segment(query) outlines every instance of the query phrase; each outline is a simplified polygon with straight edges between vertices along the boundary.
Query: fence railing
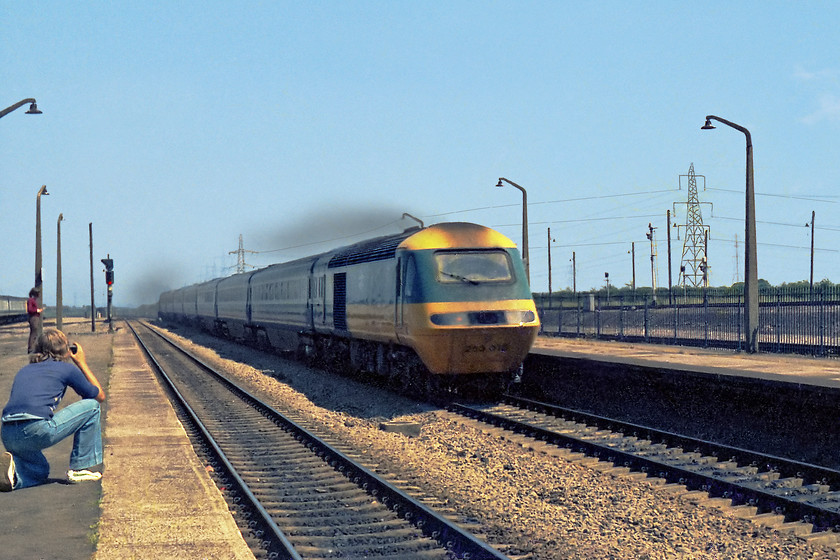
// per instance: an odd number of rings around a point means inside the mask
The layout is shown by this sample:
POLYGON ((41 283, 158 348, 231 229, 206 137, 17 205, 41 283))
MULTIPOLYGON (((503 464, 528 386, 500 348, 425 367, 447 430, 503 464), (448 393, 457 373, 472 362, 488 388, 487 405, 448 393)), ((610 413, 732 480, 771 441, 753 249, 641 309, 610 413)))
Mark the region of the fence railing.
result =
MULTIPOLYGON (((570 337, 591 337, 602 339, 745 350, 743 294, 727 289, 696 290, 656 298, 638 298, 630 296, 586 293, 573 295, 552 294, 551 298, 540 294, 534 294, 542 323, 541 335, 570 337)), ((814 290, 782 287, 761 290, 759 294, 759 326, 758 341, 759 351, 840 357, 840 289, 831 286, 814 290)))

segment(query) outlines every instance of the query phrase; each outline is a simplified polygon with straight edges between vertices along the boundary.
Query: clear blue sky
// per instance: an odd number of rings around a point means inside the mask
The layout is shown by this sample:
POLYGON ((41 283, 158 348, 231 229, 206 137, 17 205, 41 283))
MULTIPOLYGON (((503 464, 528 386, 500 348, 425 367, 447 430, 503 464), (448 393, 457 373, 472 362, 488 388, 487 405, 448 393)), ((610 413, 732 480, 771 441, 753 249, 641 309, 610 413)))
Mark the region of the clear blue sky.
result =
MULTIPOLYGON (((0 120, 0 294, 25 295, 34 281, 35 199, 41 184, 51 193, 41 201, 46 303, 55 303, 56 223, 61 212, 64 303, 82 305, 90 301, 88 223, 93 223, 97 306, 106 302, 101 259, 110 253, 116 268, 115 305, 154 303, 161 291, 231 273, 241 233, 250 263, 261 267, 414 225, 400 216, 406 211, 426 222, 470 221, 493 227, 521 243, 521 193, 512 187, 493 188, 503 176, 528 190, 532 289, 548 288, 547 227, 552 233, 552 286, 556 289, 572 286, 571 255, 576 252, 578 290, 604 286, 604 271, 617 287, 631 283, 631 242, 636 242, 636 285, 651 285, 648 222, 657 227, 658 285, 667 284, 666 211, 687 199, 684 176, 692 163, 705 180, 703 218, 712 229, 709 250, 712 285, 729 285, 744 273, 736 271, 736 235, 743 267, 745 136, 721 124, 716 131, 700 131, 705 114, 715 114, 747 127, 753 134, 757 199, 759 276, 775 284, 809 279, 811 211, 816 211, 815 279, 840 280, 838 133, 840 129, 840 4, 829 2, 404 2, 400 1, 322 2, 40 2, 36 5, 0 0, 0 109, 32 96, 44 114, 27 116, 23 107, 0 120)), ((672 252, 676 279, 682 247, 674 238, 672 252)), ((685 220, 682 204, 674 221, 685 220)))

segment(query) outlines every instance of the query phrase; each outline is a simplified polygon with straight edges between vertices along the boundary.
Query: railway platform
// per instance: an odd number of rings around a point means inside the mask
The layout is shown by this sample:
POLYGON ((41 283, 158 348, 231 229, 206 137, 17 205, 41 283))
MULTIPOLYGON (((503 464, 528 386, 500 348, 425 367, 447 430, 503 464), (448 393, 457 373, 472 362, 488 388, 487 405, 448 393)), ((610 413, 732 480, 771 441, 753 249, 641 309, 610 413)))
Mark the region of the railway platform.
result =
MULTIPOLYGON (((89 322, 65 323, 65 333, 82 344, 91 367, 106 388, 107 399, 103 405, 104 474, 101 481, 68 485, 64 480, 72 442, 68 439, 44 451, 51 465, 50 484, 0 495, 0 535, 4 558, 64 560, 174 559, 254 558, 229 513, 227 505, 194 453, 185 432, 130 333, 120 324, 115 333, 108 333, 107 325, 98 324, 93 334, 89 322)), ((27 362, 26 345, 28 325, 11 325, 0 328, 0 398, 5 404, 15 373, 27 362)), ((63 404, 68 404, 79 398, 69 389, 63 404)))
POLYGON ((727 378, 742 378, 769 385, 784 384, 836 390, 840 392, 840 360, 759 352, 755 354, 723 350, 712 350, 700 348, 651 344, 636 344, 585 339, 539 336, 533 348, 532 353, 596 363, 622 364, 631 367, 662 371, 666 370, 727 378))

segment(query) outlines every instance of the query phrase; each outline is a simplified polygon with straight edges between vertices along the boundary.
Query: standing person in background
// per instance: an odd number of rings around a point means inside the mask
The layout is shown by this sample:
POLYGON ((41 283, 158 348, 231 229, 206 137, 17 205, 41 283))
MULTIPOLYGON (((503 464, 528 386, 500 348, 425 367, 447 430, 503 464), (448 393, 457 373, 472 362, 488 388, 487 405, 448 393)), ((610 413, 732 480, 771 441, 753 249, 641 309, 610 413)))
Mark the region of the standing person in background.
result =
POLYGON ((100 414, 100 403, 105 400, 105 391, 88 366, 82 346, 75 344, 71 347, 64 332, 48 327, 39 337, 29 364, 21 369, 15 377, 8 402, 2 411, 0 437, 7 452, 0 454, 0 491, 4 492, 42 484, 48 481, 50 466, 42 451, 68 437, 73 435, 73 447, 66 478, 72 483, 90 480, 100 480, 102 473, 88 470, 103 462, 100 414), (57 407, 65 394, 67 387, 71 387, 82 399, 56 411, 57 407))
POLYGON ((28 345, 28 353, 32 353, 34 351, 38 335, 41 317, 41 314, 44 309, 38 307, 38 297, 40 294, 40 289, 36 287, 30 290, 27 302, 27 311, 30 330, 28 345))

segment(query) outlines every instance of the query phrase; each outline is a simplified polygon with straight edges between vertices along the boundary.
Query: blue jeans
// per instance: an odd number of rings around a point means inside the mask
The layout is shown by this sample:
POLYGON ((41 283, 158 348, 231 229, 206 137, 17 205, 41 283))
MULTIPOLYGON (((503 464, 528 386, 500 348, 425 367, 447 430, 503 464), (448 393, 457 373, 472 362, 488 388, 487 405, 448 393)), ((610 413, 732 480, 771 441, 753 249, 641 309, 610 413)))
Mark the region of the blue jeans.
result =
POLYGON ((74 436, 73 447, 69 464, 69 469, 76 470, 90 468, 103 462, 103 452, 102 445, 99 402, 94 399, 82 399, 56 412, 51 420, 38 420, 3 423, 0 437, 7 451, 11 453, 14 459, 17 480, 13 488, 18 489, 46 483, 49 476, 50 470, 48 461, 41 451, 72 435, 74 436))

